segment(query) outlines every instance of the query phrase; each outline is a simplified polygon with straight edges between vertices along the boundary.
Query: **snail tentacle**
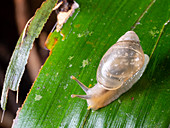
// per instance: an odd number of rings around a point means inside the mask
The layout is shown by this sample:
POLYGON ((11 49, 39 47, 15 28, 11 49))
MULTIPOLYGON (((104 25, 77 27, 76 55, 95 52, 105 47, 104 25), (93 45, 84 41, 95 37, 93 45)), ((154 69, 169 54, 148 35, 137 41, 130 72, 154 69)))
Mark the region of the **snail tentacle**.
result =
POLYGON ((78 95, 72 94, 71 96, 72 98, 77 97, 83 99, 90 99, 92 97, 88 95, 78 95))
POLYGON ((86 92, 90 89, 87 87, 76 78, 77 77, 71 76, 70 78, 76 81, 84 91, 85 92, 86 92))

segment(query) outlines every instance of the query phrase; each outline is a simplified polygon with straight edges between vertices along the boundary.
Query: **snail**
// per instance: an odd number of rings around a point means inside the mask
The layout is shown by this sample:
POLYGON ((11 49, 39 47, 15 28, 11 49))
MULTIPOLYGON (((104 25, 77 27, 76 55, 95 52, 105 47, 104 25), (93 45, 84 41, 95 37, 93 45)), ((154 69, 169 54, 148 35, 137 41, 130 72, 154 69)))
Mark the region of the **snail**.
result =
POLYGON ((148 55, 144 54, 144 53, 141 46, 139 42, 139 39, 137 35, 134 31, 129 31, 124 34, 124 35, 120 37, 116 43, 108 49, 108 50, 104 55, 101 60, 97 70, 97 83, 94 87, 90 88, 87 87, 83 84, 77 79, 73 76, 70 77, 77 82, 87 95, 76 95, 72 94, 71 96, 72 98, 77 97, 84 99, 86 99, 88 104, 88 109, 91 109, 96 110, 105 106, 109 104, 116 99, 122 94, 129 90, 133 85, 135 83, 139 80, 143 73, 149 61, 149 59, 148 55))

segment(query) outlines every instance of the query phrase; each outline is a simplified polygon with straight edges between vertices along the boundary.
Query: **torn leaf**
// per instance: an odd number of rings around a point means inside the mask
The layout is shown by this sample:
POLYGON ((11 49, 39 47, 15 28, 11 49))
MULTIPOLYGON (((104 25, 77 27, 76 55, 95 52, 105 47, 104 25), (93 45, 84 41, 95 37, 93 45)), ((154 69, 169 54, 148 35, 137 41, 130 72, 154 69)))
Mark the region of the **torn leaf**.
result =
POLYGON ((59 32, 62 27, 65 22, 66 24, 66 22, 71 15, 72 17, 73 12, 74 14, 75 8, 76 10, 79 6, 78 3, 74 2, 76 1, 70 0, 65 0, 61 1, 60 3, 60 0, 54 9, 56 9, 57 17, 56 31, 59 32))
MULTIPOLYGON (((52 9, 56 11, 57 15, 57 21, 53 28, 52 29, 45 42, 45 45, 47 49, 52 50, 54 46, 58 41, 60 37, 57 33, 60 31, 64 23, 67 23, 65 22, 69 19, 68 18, 72 16, 72 15, 79 6, 78 3, 74 2, 76 1, 70 0, 59 0, 55 7, 52 9), (56 31, 54 31, 55 29, 56 27, 56 31)), ((64 41, 65 37, 65 36, 61 31, 60 34, 62 37, 62 39, 60 40, 64 41)))
MULTIPOLYGON (((24 30, 17 43, 14 51, 11 58, 7 69, 3 86, 2 94, 1 99, 1 107, 5 112, 6 106, 8 93, 9 89, 14 90, 12 91, 17 91, 17 97, 18 97, 18 92, 19 84, 20 82, 25 69, 25 65, 27 64, 28 57, 31 49, 33 45, 35 38, 38 38, 39 35, 45 23, 46 23, 49 16, 52 11, 53 7, 54 7, 57 0, 51 1, 52 0, 48 0, 44 2, 43 2, 41 7, 36 12, 34 16, 34 18, 32 18, 28 21, 24 30)), ((15 99, 17 99, 16 102, 18 99, 18 98, 15 99)))

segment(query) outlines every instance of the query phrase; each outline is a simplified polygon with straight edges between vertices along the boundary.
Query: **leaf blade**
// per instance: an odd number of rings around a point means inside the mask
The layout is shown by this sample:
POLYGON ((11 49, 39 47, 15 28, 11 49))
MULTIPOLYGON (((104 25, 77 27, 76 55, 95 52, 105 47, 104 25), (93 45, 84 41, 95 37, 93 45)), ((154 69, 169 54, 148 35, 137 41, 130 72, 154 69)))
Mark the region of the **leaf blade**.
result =
POLYGON ((43 3, 41 8, 38 10, 37 11, 33 19, 27 29, 26 35, 21 34, 21 35, 17 43, 9 64, 5 77, 2 93, 1 100, 1 107, 4 111, 5 110, 7 99, 8 90, 10 89, 14 91, 17 91, 19 86, 20 81, 25 69, 25 64, 26 66, 29 54, 29 53, 33 45, 35 38, 38 38, 39 35, 51 12, 53 7, 55 6, 56 0, 48 0, 48 1, 43 3), (48 8, 47 6, 48 3, 48 8), (24 39, 23 37, 24 35, 24 39), (22 40, 23 39, 25 40, 22 40))
MULTIPOLYGON (((158 125, 159 127, 168 126, 168 115, 170 115, 167 107, 163 108, 164 104, 169 105, 166 101, 169 96, 167 94, 163 97, 163 93, 160 89, 159 95, 153 93, 159 90, 159 79, 155 83, 154 78, 159 78, 162 74, 156 74, 158 66, 161 62, 157 63, 155 60, 159 54, 161 55, 167 56, 167 49, 162 54, 158 52, 164 45, 154 51, 153 57, 141 80, 130 89, 127 93, 123 94, 120 98, 109 105, 95 112, 87 111, 87 104, 84 100, 78 99, 71 99, 70 95, 75 93, 79 94, 83 94, 83 92, 74 81, 70 79, 70 75, 78 76, 81 81, 86 85, 93 84, 93 86, 96 82, 95 78, 97 67, 101 58, 108 48, 115 43, 118 38, 131 28, 152 1, 130 1, 124 0, 120 7, 121 1, 105 1, 100 2, 96 0, 95 2, 90 3, 90 1, 77 1, 80 5, 80 13, 77 15, 76 20, 70 19, 67 22, 64 26, 62 32, 66 35, 66 39, 63 42, 60 36, 59 41, 54 47, 50 56, 43 67, 21 111, 18 116, 18 124, 13 125, 16 127, 18 126, 22 127, 29 126, 33 119, 35 123, 30 126, 35 127, 110 127, 145 127, 149 126, 153 127, 158 125), (161 105, 158 113, 154 116, 155 122, 151 119, 159 104, 159 102, 155 103, 153 102, 164 100, 161 98, 167 98, 161 105), (87 59, 89 60, 89 65, 83 68, 81 68, 83 60, 87 59), (36 94, 42 95, 42 99, 36 103, 34 100, 36 94), (160 110, 164 110, 165 118, 162 114, 161 120, 158 119, 160 110), (70 60, 68 58, 72 55, 74 58, 70 60), (154 85, 158 85, 154 90, 154 85), (72 63, 72 67, 68 66, 72 63), (152 113, 151 115, 147 113, 152 113)), ((144 52, 151 55, 159 34, 156 34, 153 39, 149 31, 154 29, 152 27, 156 26, 159 31, 169 16, 166 11, 159 11, 162 9, 167 9, 166 3, 164 0, 160 10, 157 9, 162 1, 157 0, 139 22, 142 23, 136 26, 135 31, 139 36, 144 52), (160 17, 159 22, 157 22, 157 17, 160 17), (152 23, 149 19, 152 18, 152 23)), ((167 69, 167 65, 165 68, 161 73, 167 69)), ((164 39, 167 33, 162 37, 164 39)), ((166 85, 169 81, 165 81, 166 85)))

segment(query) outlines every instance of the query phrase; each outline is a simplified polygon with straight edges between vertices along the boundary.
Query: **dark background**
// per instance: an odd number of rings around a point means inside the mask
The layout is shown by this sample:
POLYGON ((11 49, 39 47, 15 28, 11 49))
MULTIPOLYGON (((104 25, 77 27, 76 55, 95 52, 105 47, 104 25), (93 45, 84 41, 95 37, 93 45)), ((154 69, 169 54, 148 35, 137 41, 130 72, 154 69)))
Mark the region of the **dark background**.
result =
MULTIPOLYGON (((1 1, 0 8, 0 62, 0 90, 2 91, 3 86, 3 82, 5 77, 6 70, 9 63, 9 61, 14 49, 20 34, 23 30, 26 23, 34 14, 36 10, 40 7, 43 1, 44 0, 4 0, 6 1, 1 1)), ((16 92, 10 91, 9 92, 7 105, 4 119, 2 123, 0 123, 0 127, 2 128, 6 128, 11 127, 14 118, 15 118, 18 107, 22 107, 21 106, 25 99, 32 85, 32 84, 36 77, 38 73, 41 66, 45 61, 48 56, 49 51, 45 48, 44 43, 48 35, 56 21, 56 15, 54 11, 45 25, 45 26, 39 38, 35 40, 33 49, 31 51, 28 62, 24 74, 20 83, 19 92, 19 102, 20 103, 16 104, 16 92)), ((0 110, 0 117, 2 114, 2 110, 0 110)))

